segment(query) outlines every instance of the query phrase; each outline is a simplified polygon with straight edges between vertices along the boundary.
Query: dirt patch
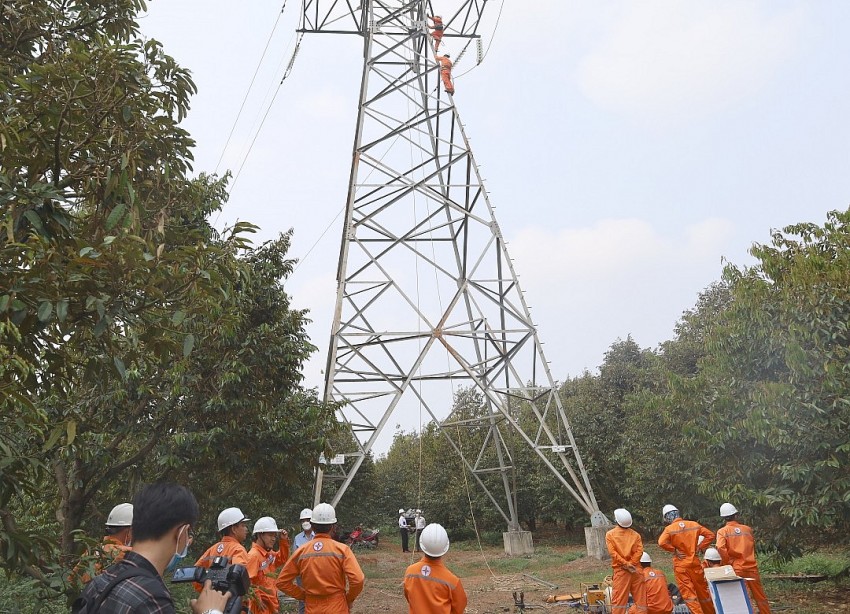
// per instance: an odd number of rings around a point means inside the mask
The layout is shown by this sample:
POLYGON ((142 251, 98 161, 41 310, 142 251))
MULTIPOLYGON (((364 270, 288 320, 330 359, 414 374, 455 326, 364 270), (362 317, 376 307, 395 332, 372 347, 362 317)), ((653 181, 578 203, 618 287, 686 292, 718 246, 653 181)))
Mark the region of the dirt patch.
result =
MULTIPOLYGON (((564 545, 548 540, 536 544, 535 556, 523 558, 509 558, 504 555, 501 547, 487 545, 482 552, 468 543, 454 544, 445 559, 446 565, 461 578, 469 598, 467 614, 500 614, 519 611, 514 605, 512 593, 523 591, 525 603, 539 610, 575 611, 562 605, 545 604, 546 595, 579 591, 581 582, 598 583, 611 573, 610 564, 586 558, 583 544, 564 545), (552 587, 540 581, 556 585, 552 587)), ((417 560, 419 556, 401 553, 399 544, 386 541, 373 550, 355 552, 367 578, 365 590, 353 605, 352 614, 382 613, 387 614, 408 614, 408 605, 403 596, 402 579, 406 567, 417 560)), ((850 613, 850 587, 838 586, 829 582, 810 585, 766 581, 766 588, 774 612, 792 612, 800 614, 850 613)), ((672 582, 669 556, 654 546, 648 546, 656 567, 663 570, 672 582)))

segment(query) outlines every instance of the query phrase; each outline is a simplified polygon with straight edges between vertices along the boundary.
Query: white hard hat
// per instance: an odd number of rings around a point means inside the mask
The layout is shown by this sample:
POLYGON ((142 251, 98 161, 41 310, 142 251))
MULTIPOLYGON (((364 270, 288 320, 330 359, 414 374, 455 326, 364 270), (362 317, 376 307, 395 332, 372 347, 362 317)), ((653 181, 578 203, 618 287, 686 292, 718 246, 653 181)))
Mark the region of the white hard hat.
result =
POLYGON ((726 502, 728 503, 723 503, 720 507, 720 517, 728 517, 737 514, 738 512, 737 508, 733 504, 726 502))
POLYGON ((422 531, 419 541, 419 545, 422 551, 427 555, 435 558, 443 556, 449 550, 450 542, 446 530, 439 524, 433 523, 426 526, 422 531))
POLYGON ((669 512, 674 511, 678 512, 679 510, 675 506, 670 504, 667 504, 663 506, 662 513, 662 517, 666 516, 669 512))
POLYGON ((271 532, 277 533, 279 531, 275 519, 271 517, 261 517, 255 522, 252 533, 253 534, 271 532))
POLYGON ((704 559, 712 561, 722 561, 721 556, 718 550, 713 547, 709 547, 705 552, 704 559))
POLYGON ((106 521, 106 526, 123 527, 131 526, 133 517, 133 505, 130 503, 120 503, 111 509, 106 521))
POLYGON ((328 525, 335 524, 337 521, 335 510, 330 504, 324 503, 320 503, 313 509, 312 513, 311 522, 318 525, 328 525))
POLYGON ((400 508, 398 513, 400 514, 404 514, 405 512, 406 511, 402 508, 400 508))
POLYGON ((622 527, 627 528, 631 526, 633 521, 631 515, 629 511, 623 508, 615 509, 614 514, 615 521, 622 527))
POLYGON ((232 507, 225 509, 219 514, 217 524, 219 532, 228 527, 250 519, 245 516, 239 508, 232 507))
POLYGON ((642 563, 652 563, 652 560, 650 556, 647 552, 643 552, 641 556, 640 561, 642 563))
POLYGON ((299 516, 299 520, 310 520, 312 516, 312 510, 309 508, 306 508, 302 509, 299 516))

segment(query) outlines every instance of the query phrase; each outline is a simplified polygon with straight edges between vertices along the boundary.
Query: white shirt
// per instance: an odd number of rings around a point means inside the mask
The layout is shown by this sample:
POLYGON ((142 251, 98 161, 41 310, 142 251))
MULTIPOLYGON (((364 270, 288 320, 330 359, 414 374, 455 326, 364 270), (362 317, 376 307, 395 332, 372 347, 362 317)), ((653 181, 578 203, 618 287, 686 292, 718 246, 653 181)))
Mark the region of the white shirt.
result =
POLYGON ((398 524, 400 529, 401 528, 408 528, 407 521, 406 523, 406 518, 402 515, 400 515, 398 524))
POLYGON ((420 515, 416 517, 415 521, 416 529, 419 530, 424 529, 426 525, 426 522, 424 516, 420 515))

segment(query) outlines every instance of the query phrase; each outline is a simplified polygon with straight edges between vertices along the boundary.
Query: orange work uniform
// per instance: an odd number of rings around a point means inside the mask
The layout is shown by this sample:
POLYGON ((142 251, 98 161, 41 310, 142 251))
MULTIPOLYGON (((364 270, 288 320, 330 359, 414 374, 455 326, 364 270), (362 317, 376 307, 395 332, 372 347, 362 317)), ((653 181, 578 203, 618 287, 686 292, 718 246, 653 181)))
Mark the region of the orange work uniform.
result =
POLYGON ((305 613, 310 614, 349 614, 351 605, 363 589, 364 575, 351 549, 346 545, 334 540, 326 533, 317 533, 313 539, 299 547, 288 560, 281 571, 276 582, 276 588, 297 600, 305 602, 305 613), (301 580, 301 587, 294 581, 299 575, 301 580))
MULTIPOLYGON (((670 614, 674 608, 668 587, 667 579, 664 573, 660 570, 647 566, 642 569, 645 582, 645 588, 647 609, 646 610, 647 614, 670 614)), ((634 605, 629 608, 628 614, 637 614, 637 609, 634 605)))
POLYGON ((634 529, 616 526, 606 533, 606 544, 612 561, 613 577, 613 589, 611 601, 613 614, 625 614, 628 609, 628 597, 631 592, 637 614, 646 614, 646 605, 645 582, 641 569, 640 560, 643 550, 642 539, 634 529), (632 572, 625 568, 630 565, 636 569, 632 572))
POLYGON ((432 36, 434 40, 434 49, 436 53, 441 43, 444 32, 444 25, 441 17, 436 17, 436 16, 432 18, 433 24, 432 36))
POLYGON ((760 614, 770 614, 771 610, 761 581, 755 556, 755 545, 753 531, 749 526, 730 520, 717 533, 717 548, 724 563, 732 565, 737 575, 753 579, 746 581, 760 614))
POLYGON ((290 543, 288 539, 281 539, 279 550, 266 550, 259 542, 255 542, 247 555, 248 559, 247 569, 251 583, 255 591, 255 597, 251 600, 250 607, 252 614, 278 613, 280 608, 275 582, 276 578, 272 575, 285 563, 288 555, 290 543))
MULTIPOLYGON (((113 535, 108 535, 103 538, 103 542, 101 546, 95 553, 98 558, 94 563, 94 569, 95 575, 100 574, 104 568, 122 560, 126 552, 130 551, 132 548, 126 545, 113 535)), ((78 578, 84 583, 91 581, 92 577, 88 572, 84 570, 84 566, 82 562, 75 567, 69 578, 72 582, 78 578)), ((87 550, 82 558, 91 556, 87 550)))
POLYGON ((453 64, 448 57, 438 55, 434 57, 440 65, 440 73, 445 91, 450 94, 454 94, 454 89, 451 77, 451 71, 453 64))
POLYGON ((405 572, 404 583, 404 595, 409 604, 409 614, 463 614, 467 604, 467 596, 460 579, 444 566, 441 558, 434 559, 424 555, 420 561, 409 566, 405 572))
POLYGON ((692 614, 715 614, 708 588, 697 551, 707 549, 714 538, 713 532, 694 521, 685 520, 680 517, 676 519, 664 529, 658 541, 659 546, 666 551, 674 553, 673 562, 674 576, 685 604, 692 614), (698 537, 703 536, 704 547, 699 544, 698 537))
MULTIPOLYGON (((198 559, 195 563, 195 566, 209 568, 216 557, 223 556, 230 557, 230 564, 239 564, 248 567, 248 557, 247 552, 243 545, 232 536, 227 535, 220 541, 208 548, 198 559)), ((192 584, 199 593, 203 587, 197 583, 192 584)))

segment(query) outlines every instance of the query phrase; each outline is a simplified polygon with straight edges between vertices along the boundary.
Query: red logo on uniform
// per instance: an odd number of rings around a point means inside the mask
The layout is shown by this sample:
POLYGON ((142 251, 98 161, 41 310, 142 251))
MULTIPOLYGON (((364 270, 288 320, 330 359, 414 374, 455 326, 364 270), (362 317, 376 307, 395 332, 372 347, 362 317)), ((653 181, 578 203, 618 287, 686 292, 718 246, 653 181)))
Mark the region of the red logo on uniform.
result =
POLYGON ((318 541, 313 544, 313 547, 314 551, 321 551, 323 548, 323 542, 319 541, 318 541))
POLYGON ((424 565, 421 569, 421 574, 426 577, 430 575, 432 570, 430 566, 428 565, 424 565))
POLYGON ((219 543, 216 549, 217 553, 221 554, 222 553, 224 549, 224 545, 223 543, 219 543))

